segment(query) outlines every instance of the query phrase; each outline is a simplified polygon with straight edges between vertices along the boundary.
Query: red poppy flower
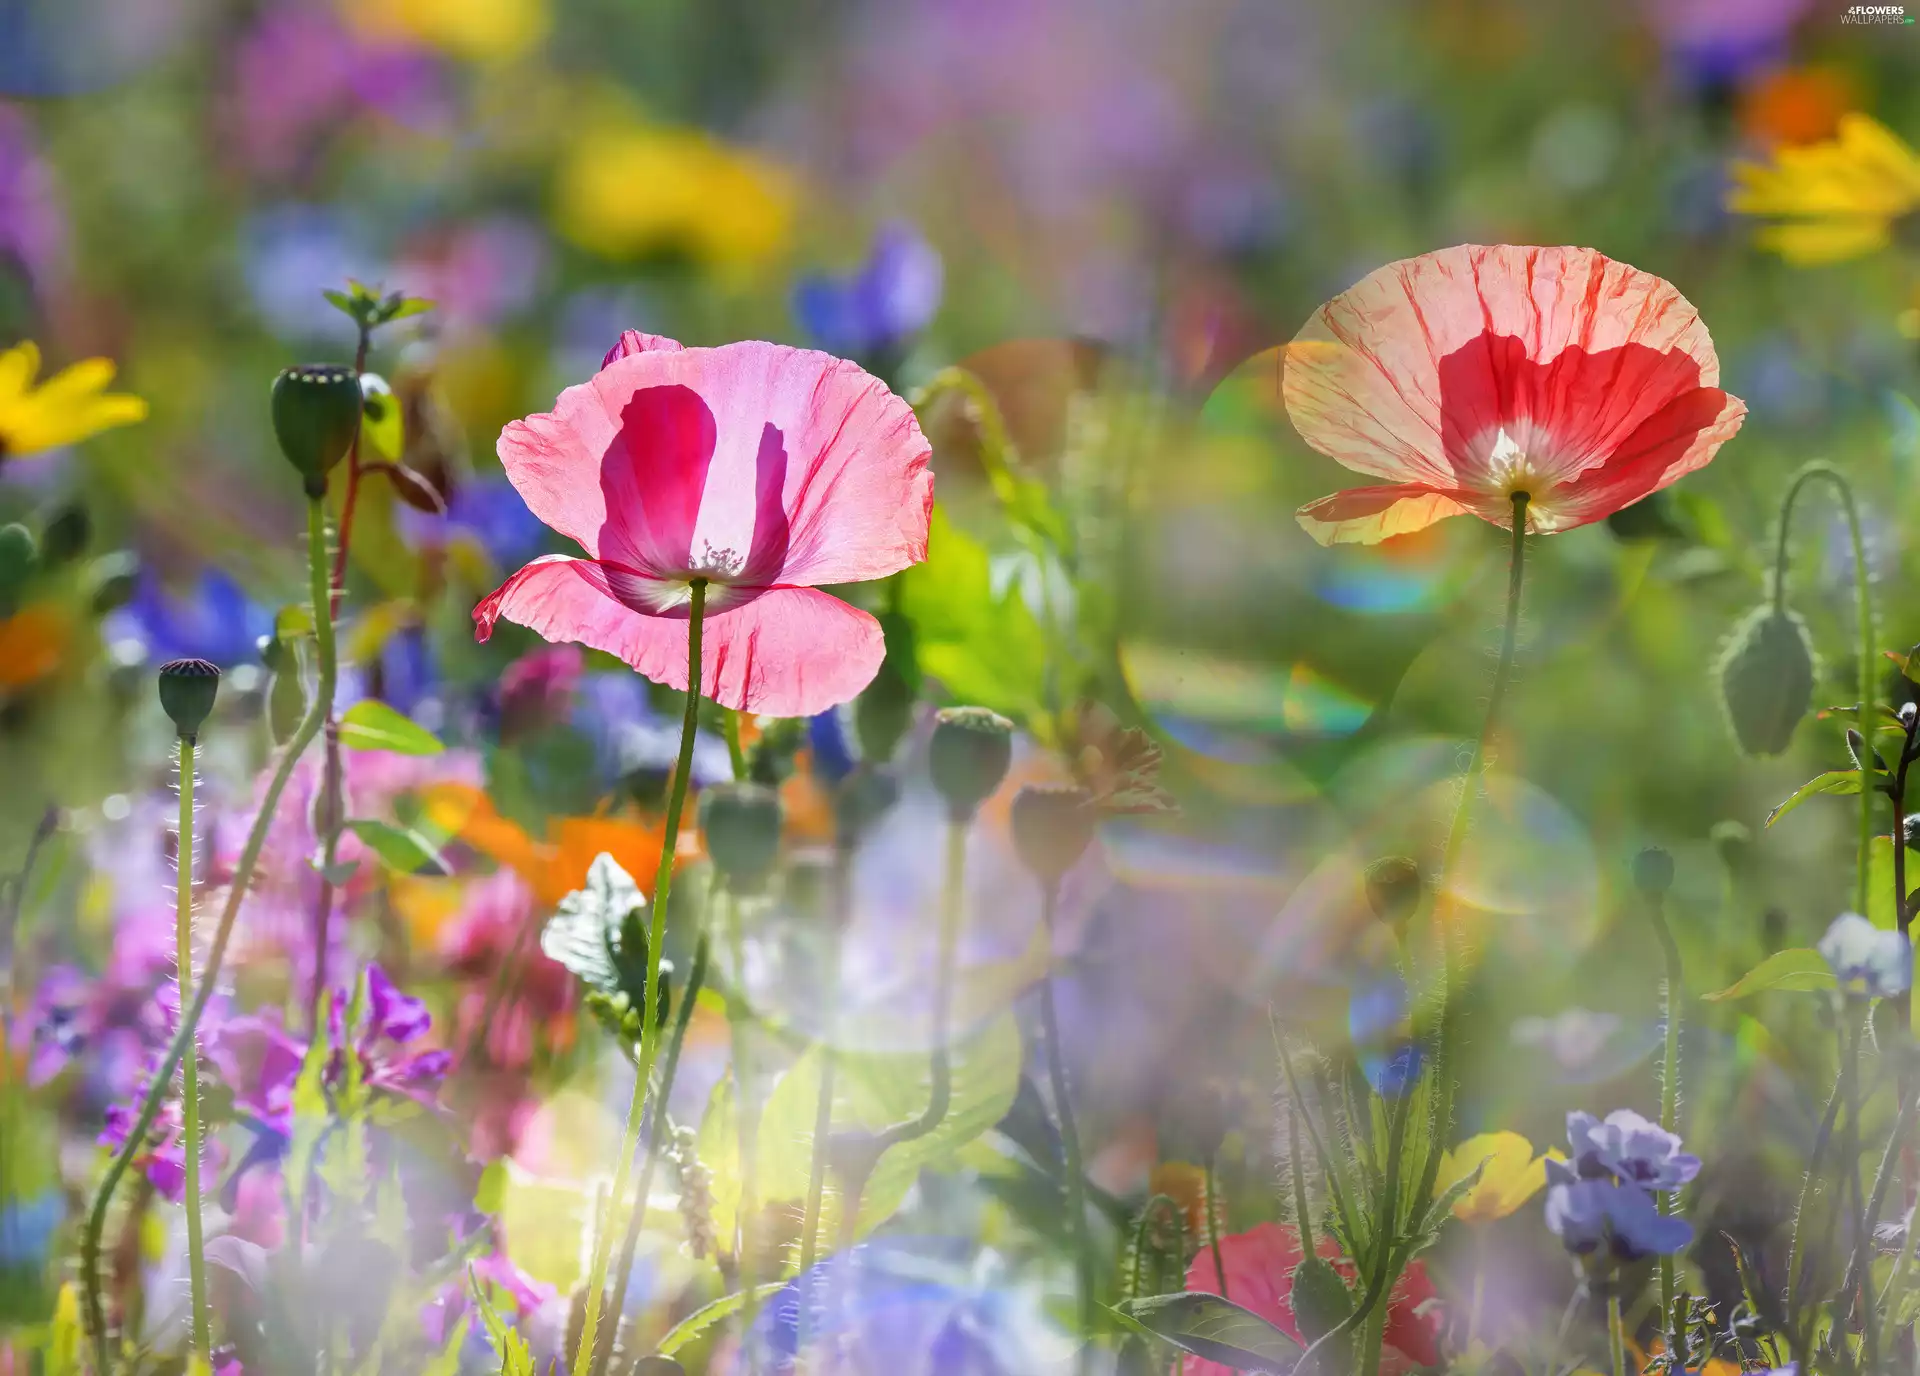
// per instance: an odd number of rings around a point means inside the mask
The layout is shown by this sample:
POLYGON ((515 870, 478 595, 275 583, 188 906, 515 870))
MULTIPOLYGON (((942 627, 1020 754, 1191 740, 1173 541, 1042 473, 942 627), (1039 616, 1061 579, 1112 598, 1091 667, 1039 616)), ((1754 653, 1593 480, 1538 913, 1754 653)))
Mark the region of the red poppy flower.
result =
POLYGON ((1386 485, 1348 489, 1300 508, 1300 524, 1321 543, 1377 542, 1465 512, 1510 529, 1515 493, 1525 492, 1528 530, 1551 533, 1602 519, 1706 464, 1740 426, 1746 406, 1717 387, 1720 368, 1707 330, 1694 308, 1668 283, 1589 249, 1464 245, 1389 264, 1321 307, 1284 352, 1283 394, 1291 419, 1306 442, 1350 469, 1387 480, 1386 485))
MULTIPOLYGON (((1291 1226, 1266 1222, 1248 1231, 1220 1238, 1220 1253, 1226 1269, 1227 1297, 1301 1341, 1291 1302, 1292 1276, 1303 1257, 1298 1232, 1291 1226)), ((1385 1327, 1381 1369, 1384 1376, 1401 1376, 1415 1368, 1437 1366, 1442 1358, 1436 1343, 1441 1326, 1436 1293, 1422 1262, 1414 1261, 1403 1274, 1390 1299, 1385 1327)), ((1211 1247, 1201 1246, 1186 1276, 1186 1290, 1222 1293, 1211 1247)), ((1181 1376, 1234 1376, 1231 1367, 1189 1355, 1185 1357, 1181 1376)), ((1331 1238, 1321 1238, 1315 1252, 1332 1263, 1352 1285, 1355 1270, 1331 1238)))
POLYGON ((578 642, 614 654, 657 683, 685 690, 691 584, 706 580, 701 691, 727 707, 779 716, 807 716, 852 698, 873 678, 884 656, 878 621, 818 587, 885 577, 925 558, 932 499, 931 452, 908 405, 858 366, 828 355, 754 341, 700 349, 630 330, 591 381, 563 391, 553 411, 507 425, 496 447, 509 478, 535 516, 580 545, 588 557, 547 556, 527 564, 474 609, 478 639, 486 640, 501 617, 527 626, 553 642, 578 642))

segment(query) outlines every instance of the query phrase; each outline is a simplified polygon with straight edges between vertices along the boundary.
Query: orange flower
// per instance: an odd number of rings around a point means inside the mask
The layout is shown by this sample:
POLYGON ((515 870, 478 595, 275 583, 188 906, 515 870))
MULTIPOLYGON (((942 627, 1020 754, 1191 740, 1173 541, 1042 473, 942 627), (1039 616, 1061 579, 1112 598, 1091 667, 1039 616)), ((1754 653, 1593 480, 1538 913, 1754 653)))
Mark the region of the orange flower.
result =
POLYGON ((66 618, 51 606, 35 605, 24 609, 0 623, 0 691, 12 691, 30 686, 54 674, 64 661, 71 629, 66 618))
MULTIPOLYGON (((664 828, 630 810, 620 814, 550 819, 547 840, 536 840, 514 821, 502 816, 485 792, 464 783, 441 783, 426 789, 421 796, 426 818, 443 834, 454 837, 525 877, 540 903, 550 906, 583 885, 592 861, 606 852, 641 884, 650 886, 659 858, 664 828)), ((675 864, 701 854, 696 833, 682 829, 675 864)))
POLYGON ((1850 84, 1841 73, 1825 68, 1789 68, 1768 75, 1746 90, 1740 102, 1739 117, 1742 128, 1749 138, 1768 147, 1806 145, 1834 137, 1841 118, 1854 104, 1850 84))

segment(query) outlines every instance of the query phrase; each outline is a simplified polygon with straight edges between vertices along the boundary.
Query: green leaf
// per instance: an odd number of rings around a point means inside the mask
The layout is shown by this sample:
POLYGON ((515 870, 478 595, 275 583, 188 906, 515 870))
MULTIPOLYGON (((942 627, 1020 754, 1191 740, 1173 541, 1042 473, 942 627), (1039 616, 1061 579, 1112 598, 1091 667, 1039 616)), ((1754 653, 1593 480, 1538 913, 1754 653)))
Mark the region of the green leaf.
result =
POLYGON ((385 703, 372 699, 365 699, 348 708, 341 718, 339 735, 342 745, 358 750, 378 750, 413 756, 426 756, 441 753, 445 747, 434 735, 385 703))
POLYGON ((1027 720, 1040 712, 1047 650, 1044 631, 1014 585, 995 593, 992 563, 986 546, 953 525, 942 507, 935 505, 930 531, 927 560, 900 574, 901 612, 912 622, 920 671, 939 680, 954 699, 990 708, 1019 720, 1027 720))
MULTIPOLYGON (((862 1195, 856 1234, 868 1234, 897 1210, 923 1169, 938 1164, 990 1130, 1011 1108, 1018 1092, 1023 1049, 1015 1015, 1004 1011, 973 1035, 955 1042, 952 1052, 951 1100, 945 1120, 928 1135, 895 1145, 879 1160, 862 1195)), ((760 1198, 769 1202, 806 1199, 822 1059, 818 1046, 803 1053, 774 1087, 762 1112, 758 1141, 760 1198)), ((842 1050, 836 1060, 834 1125, 836 1133, 858 1130, 877 1132, 919 1114, 926 1107, 931 1086, 930 1060, 924 1052, 878 1053, 842 1050)), ((702 1161, 713 1170, 714 1220, 723 1237, 730 1231, 739 1193, 729 1132, 714 1134, 714 1154, 706 1152, 707 1130, 702 1126, 702 1161)), ((838 1196, 829 1200, 820 1225, 823 1239, 838 1235, 838 1196)))
POLYGON ((382 324, 423 314, 435 309, 436 303, 429 299, 407 297, 393 307, 382 310, 382 324))
MULTIPOLYGON (((307 1186, 321 1141, 331 1125, 331 1110, 324 1088, 325 1071, 332 1052, 329 1035, 315 1034, 297 1076, 291 1097, 292 1123, 284 1175, 289 1201, 289 1217, 303 1218, 307 1186)), ((330 1029, 333 994, 324 993, 315 1020, 318 1029, 330 1029)))
MULTIPOLYGON (((670 1357, 718 1323, 740 1310, 746 1304, 747 1292, 739 1291, 724 1296, 704 1306, 680 1322, 663 1337, 655 1349, 659 1356, 670 1357)), ((786 1283, 776 1281, 757 1286, 754 1292, 755 1300, 764 1300, 778 1293, 786 1283)))
MULTIPOLYGON (((606 852, 592 861, 585 886, 563 897, 541 934, 541 951, 567 969, 604 1001, 595 1010, 617 1036, 637 1035, 638 1025, 628 1028, 625 1013, 642 1015, 651 1003, 646 986, 648 958, 647 902, 630 875, 606 852)), ((671 967, 663 960, 660 969, 663 990, 671 967)))
POLYGON ((1707 1001, 1716 1002, 1733 1000, 1765 992, 1814 992, 1835 989, 1836 981, 1825 959, 1816 950, 1797 948, 1774 953, 1728 988, 1701 996, 1707 1001))
POLYGON ((1765 823, 1767 827, 1808 799, 1820 795, 1858 795, 1861 787, 1859 770, 1827 771, 1803 785, 1769 813, 1765 823))
POLYGON ((363 441, 362 460, 375 456, 397 464, 404 450, 404 430, 402 408, 389 383, 377 373, 363 373, 360 378, 362 394, 362 413, 361 436, 363 441))
POLYGON ((1302 1347, 1278 1327, 1248 1310, 1217 1295, 1201 1292, 1184 1293, 1123 1302, 1117 1309, 1159 1337, 1193 1355, 1243 1371, 1283 1373, 1291 1370, 1303 1353, 1302 1347))
POLYGON ((351 819, 344 824, 389 868, 398 873, 444 875, 449 871, 434 842, 416 830, 397 827, 376 819, 351 819))

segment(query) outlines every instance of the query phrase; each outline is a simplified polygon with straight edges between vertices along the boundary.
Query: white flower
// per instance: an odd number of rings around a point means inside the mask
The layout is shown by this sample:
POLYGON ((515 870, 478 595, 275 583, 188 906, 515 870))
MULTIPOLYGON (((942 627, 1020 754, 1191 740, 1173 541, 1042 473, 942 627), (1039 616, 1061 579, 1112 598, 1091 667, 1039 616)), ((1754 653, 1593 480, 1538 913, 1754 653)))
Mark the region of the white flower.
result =
POLYGON ((1897 931, 1879 928, 1858 913, 1847 912, 1835 919, 1816 948, 1832 969, 1843 993, 1850 997, 1884 998, 1906 993, 1913 981, 1913 951, 1907 938, 1897 931))

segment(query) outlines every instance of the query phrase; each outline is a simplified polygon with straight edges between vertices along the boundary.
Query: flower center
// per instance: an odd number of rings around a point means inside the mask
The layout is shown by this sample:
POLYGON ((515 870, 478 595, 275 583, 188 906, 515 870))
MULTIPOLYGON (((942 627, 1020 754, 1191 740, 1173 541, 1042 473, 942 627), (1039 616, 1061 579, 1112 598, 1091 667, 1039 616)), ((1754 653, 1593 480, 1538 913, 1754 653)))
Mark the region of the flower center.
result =
POLYGON ((746 556, 729 547, 717 548, 707 541, 703 541, 699 550, 689 555, 688 579, 700 578, 715 582, 727 582, 739 576, 746 566, 746 556))

